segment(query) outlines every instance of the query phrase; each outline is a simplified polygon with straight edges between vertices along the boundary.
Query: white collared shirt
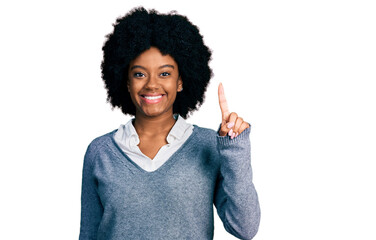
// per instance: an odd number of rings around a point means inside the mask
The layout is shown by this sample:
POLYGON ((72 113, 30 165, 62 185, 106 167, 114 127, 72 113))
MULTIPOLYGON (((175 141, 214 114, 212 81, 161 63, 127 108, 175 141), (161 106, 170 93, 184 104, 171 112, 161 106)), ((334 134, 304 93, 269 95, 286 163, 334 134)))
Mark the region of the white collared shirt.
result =
POLYGON ((124 153, 135 163, 140 167, 146 171, 151 172, 157 170, 161 166, 180 148, 193 132, 193 125, 188 123, 179 115, 175 115, 176 122, 169 133, 166 139, 168 143, 159 149, 159 150, 155 157, 151 159, 142 153, 138 146, 140 141, 137 133, 132 123, 133 118, 125 124, 121 124, 114 136, 114 139, 124 153))

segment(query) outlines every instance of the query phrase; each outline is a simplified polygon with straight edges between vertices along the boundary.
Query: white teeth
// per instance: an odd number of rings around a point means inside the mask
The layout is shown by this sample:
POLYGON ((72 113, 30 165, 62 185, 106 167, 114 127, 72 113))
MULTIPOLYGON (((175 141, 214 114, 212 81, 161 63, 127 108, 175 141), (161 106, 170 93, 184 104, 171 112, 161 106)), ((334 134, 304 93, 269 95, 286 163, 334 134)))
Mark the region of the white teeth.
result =
POLYGON ((144 96, 145 98, 149 100, 153 100, 158 99, 162 97, 162 95, 158 95, 160 96, 144 96))

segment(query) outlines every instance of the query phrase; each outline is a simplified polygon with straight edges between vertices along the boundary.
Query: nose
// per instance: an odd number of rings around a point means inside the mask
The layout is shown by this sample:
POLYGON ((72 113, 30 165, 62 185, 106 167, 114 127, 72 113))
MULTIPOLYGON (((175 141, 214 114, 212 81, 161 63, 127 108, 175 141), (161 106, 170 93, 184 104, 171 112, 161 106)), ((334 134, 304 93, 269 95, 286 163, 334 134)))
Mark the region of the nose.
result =
POLYGON ((159 87, 159 85, 157 77, 154 74, 150 76, 147 81, 145 85, 145 88, 148 89, 152 90, 160 88, 159 87))

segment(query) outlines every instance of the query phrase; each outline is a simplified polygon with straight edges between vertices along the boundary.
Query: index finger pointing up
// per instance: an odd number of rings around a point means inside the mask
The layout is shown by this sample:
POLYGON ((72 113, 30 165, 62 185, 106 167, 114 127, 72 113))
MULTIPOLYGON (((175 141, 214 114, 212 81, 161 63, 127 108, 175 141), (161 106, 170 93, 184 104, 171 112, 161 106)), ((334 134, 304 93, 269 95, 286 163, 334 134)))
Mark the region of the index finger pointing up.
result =
POLYGON ((222 121, 227 121, 230 113, 228 108, 227 101, 225 97, 224 91, 222 83, 220 83, 218 89, 218 95, 219 103, 222 115, 222 121))

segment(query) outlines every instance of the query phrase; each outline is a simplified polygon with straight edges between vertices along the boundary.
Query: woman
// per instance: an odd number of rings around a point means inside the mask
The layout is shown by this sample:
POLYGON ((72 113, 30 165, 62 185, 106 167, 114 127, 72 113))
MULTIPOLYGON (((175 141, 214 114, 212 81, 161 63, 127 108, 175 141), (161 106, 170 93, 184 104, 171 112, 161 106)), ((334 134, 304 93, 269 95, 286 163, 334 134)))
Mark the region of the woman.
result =
POLYGON ((208 64, 212 53, 204 44, 197 27, 190 23, 188 19, 175 13, 164 15, 153 10, 149 12, 142 8, 137 8, 117 20, 113 33, 109 34, 103 48, 102 74, 108 94, 108 101, 115 107, 119 107, 124 114, 136 116, 126 124, 111 132, 92 141, 85 155, 83 171, 81 224, 80 239, 212 239, 214 230, 213 221, 213 203, 227 231, 240 239, 252 239, 257 232, 260 218, 260 212, 257 195, 252 182, 252 171, 250 162, 249 125, 235 113, 229 113, 222 85, 219 86, 219 102, 222 113, 222 121, 218 132, 186 123, 184 119, 202 104, 206 88, 212 74, 208 64))

